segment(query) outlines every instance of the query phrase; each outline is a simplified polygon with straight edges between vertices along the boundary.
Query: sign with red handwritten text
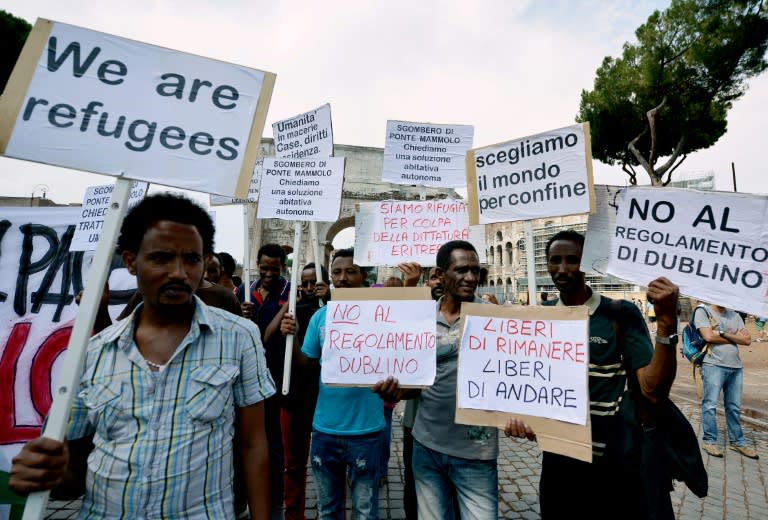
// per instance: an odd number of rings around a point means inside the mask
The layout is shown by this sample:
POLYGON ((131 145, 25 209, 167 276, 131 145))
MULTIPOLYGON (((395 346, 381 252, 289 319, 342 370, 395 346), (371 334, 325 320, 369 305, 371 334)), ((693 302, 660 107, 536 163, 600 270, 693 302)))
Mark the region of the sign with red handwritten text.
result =
MULTIPOLYGON (((361 204, 357 207, 355 238, 355 262, 359 265, 376 265, 389 266, 404 262, 417 262, 424 266, 434 266, 437 252, 444 243, 453 240, 464 240, 472 242, 479 252, 485 250, 485 243, 475 243, 468 221, 466 201, 455 199, 440 199, 425 201, 400 201, 392 200, 361 204)), ((485 237, 481 231, 480 236, 485 237)))
POLYGON ((457 391, 459 408, 497 411, 555 419, 579 425, 586 425, 589 411, 588 376, 589 351, 587 307, 578 307, 571 317, 562 316, 562 307, 536 307, 534 315, 527 309, 505 308, 503 317, 494 309, 489 316, 485 308, 497 306, 462 304, 462 316, 464 326, 459 358, 457 391))
POLYGON ((429 293, 422 288, 377 288, 373 289, 350 289, 361 296, 360 300, 337 300, 335 291, 333 300, 328 303, 325 332, 321 362, 321 380, 326 384, 361 386, 370 386, 391 375, 397 378, 402 386, 430 386, 434 381, 436 366, 436 308, 433 302, 424 302, 429 293), (389 299, 394 297, 407 298, 409 294, 416 295, 416 299, 389 299))

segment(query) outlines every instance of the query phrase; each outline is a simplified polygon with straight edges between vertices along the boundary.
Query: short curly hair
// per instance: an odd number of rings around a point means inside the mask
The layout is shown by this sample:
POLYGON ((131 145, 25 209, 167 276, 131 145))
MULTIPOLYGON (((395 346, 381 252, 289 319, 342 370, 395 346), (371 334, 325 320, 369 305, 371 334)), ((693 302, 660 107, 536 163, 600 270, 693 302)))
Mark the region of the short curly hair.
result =
POLYGON ((215 227, 207 211, 196 203, 184 196, 172 193, 162 193, 151 195, 146 197, 128 212, 123 221, 116 247, 116 251, 119 255, 126 251, 137 253, 146 232, 155 223, 161 221, 168 221, 196 227, 202 238, 204 254, 211 254, 214 250, 214 241, 215 227))

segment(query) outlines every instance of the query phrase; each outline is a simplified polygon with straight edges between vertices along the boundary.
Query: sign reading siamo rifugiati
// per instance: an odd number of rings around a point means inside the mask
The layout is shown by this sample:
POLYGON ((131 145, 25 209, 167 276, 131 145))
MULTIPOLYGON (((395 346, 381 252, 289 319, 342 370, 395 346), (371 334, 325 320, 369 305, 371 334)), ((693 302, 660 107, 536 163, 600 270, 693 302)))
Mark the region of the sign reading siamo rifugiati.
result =
POLYGON ((163 48, 57 22, 38 20, 29 36, 0 103, 0 151, 6 156, 215 194, 246 197, 275 79, 274 74, 163 48))
POLYGON ((588 122, 469 151, 466 156, 467 188, 468 193, 470 224, 483 224, 587 213, 594 211, 594 195, 592 175, 591 152, 588 122))

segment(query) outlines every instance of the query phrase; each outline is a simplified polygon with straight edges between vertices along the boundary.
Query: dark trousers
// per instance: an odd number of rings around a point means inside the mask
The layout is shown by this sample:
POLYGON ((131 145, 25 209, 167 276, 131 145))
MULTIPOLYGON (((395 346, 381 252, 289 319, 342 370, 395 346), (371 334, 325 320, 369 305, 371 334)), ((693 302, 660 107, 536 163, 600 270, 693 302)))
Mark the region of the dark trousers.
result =
POLYGON ((668 493, 659 513, 655 517, 649 516, 646 510, 645 494, 643 484, 634 477, 628 476, 615 464, 605 461, 597 461, 592 464, 544 451, 540 484, 541 520, 559 520, 565 518, 588 518, 592 520, 612 520, 618 518, 630 520, 645 520, 649 518, 655 518, 659 520, 675 519, 668 493))
POLYGON ((403 451, 404 473, 404 504, 406 520, 417 520, 417 502, 414 477, 412 464, 413 446, 413 441, 412 428, 403 426, 403 451))
POLYGON ((280 406, 279 395, 280 387, 278 387, 278 393, 265 400, 265 425, 269 454, 270 482, 271 517, 273 520, 282 519, 283 501, 283 479, 284 471, 283 448, 280 421, 280 406))
POLYGON ((307 477, 307 463, 309 455, 312 426, 312 409, 305 411, 296 411, 283 408, 280 416, 284 453, 285 469, 284 478, 285 520, 305 520, 306 483, 307 477))

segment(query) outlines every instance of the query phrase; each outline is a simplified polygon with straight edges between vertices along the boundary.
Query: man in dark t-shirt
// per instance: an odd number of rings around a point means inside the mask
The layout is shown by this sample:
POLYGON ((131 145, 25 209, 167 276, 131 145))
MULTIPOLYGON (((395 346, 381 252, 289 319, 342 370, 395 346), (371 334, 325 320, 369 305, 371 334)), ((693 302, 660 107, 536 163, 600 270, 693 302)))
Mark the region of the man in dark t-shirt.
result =
MULTIPOLYGON (((556 233, 548 242, 545 249, 550 276, 559 292, 559 300, 551 304, 571 306, 584 305, 589 308, 589 391, 593 449, 592 464, 549 452, 543 454, 539 493, 542 519, 577 518, 647 518, 645 490, 637 475, 622 473, 621 461, 612 448, 611 435, 615 427, 616 416, 627 379, 640 397, 654 403, 667 398, 675 376, 676 363, 678 287, 664 277, 649 282, 647 300, 654 303, 657 319, 657 332, 653 346, 643 318, 636 306, 624 300, 614 301, 600 295, 586 284, 584 274, 580 269, 584 236, 572 230, 556 233)), ((530 437, 532 430, 517 418, 511 418, 505 430, 507 436, 530 437)), ((666 500, 660 495, 656 519, 675 518, 667 492, 666 500)))
POLYGON ((285 341, 279 333, 279 327, 269 329, 270 325, 289 298, 291 287, 289 281, 282 276, 286 260, 286 253, 279 244, 264 244, 257 253, 257 262, 260 278, 250 285, 250 302, 245 301, 244 285, 237 288, 237 294, 244 317, 252 320, 260 329, 265 352, 266 362, 278 392, 265 401, 265 423, 270 454, 270 467, 272 518, 282 517, 283 491, 283 451, 280 422, 280 389, 282 385, 285 348, 285 341))

